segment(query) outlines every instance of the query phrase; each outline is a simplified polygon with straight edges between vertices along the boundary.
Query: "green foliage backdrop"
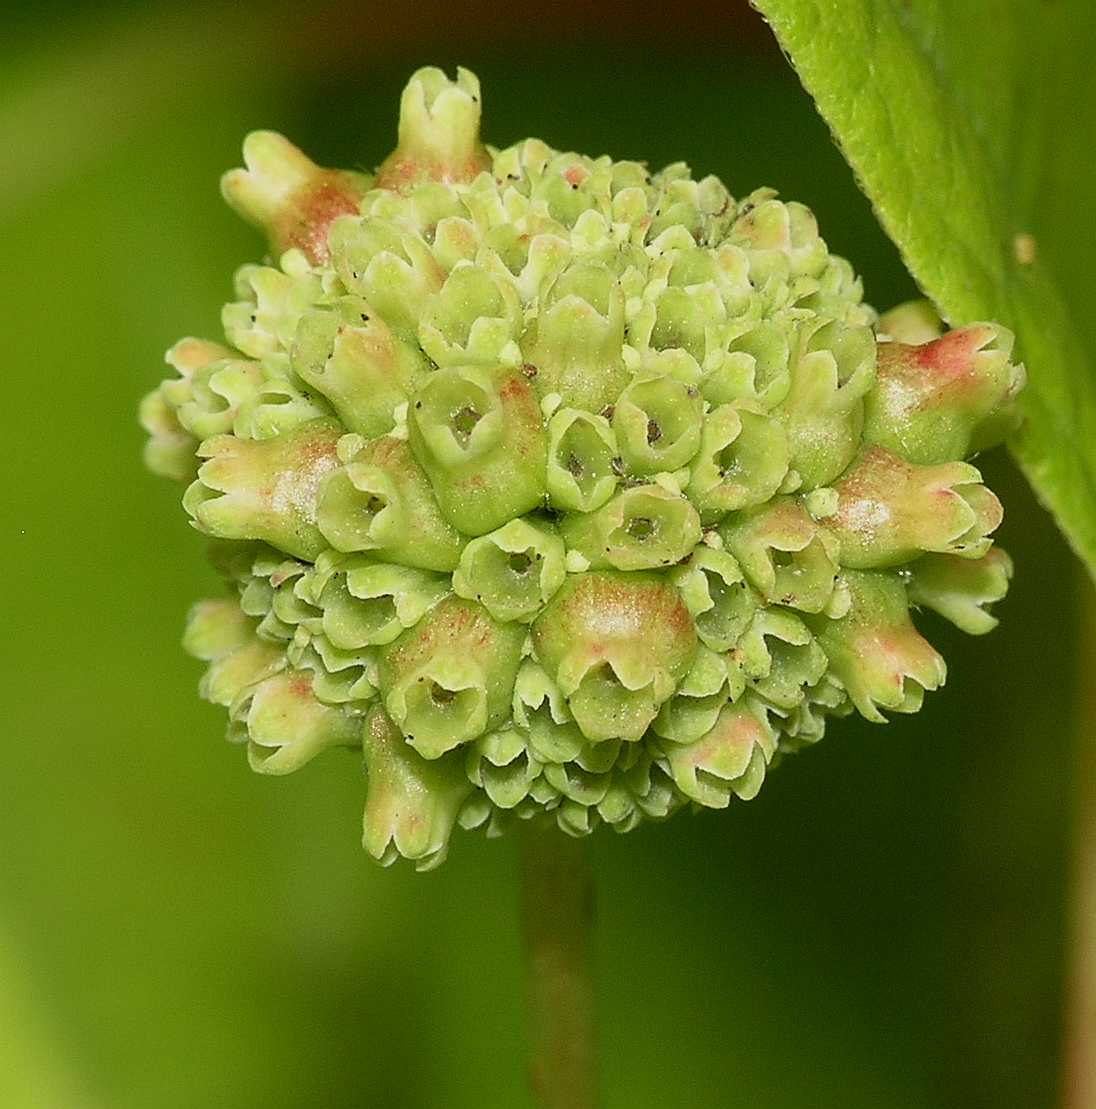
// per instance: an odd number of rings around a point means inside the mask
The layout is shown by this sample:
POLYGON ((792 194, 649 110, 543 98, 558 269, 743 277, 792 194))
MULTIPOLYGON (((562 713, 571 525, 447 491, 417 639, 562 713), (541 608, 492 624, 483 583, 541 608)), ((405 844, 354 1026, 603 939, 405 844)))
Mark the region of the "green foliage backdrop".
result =
MULTIPOLYGON (((914 287, 791 71, 742 12, 702 37, 695 22, 642 39, 618 23, 573 34, 563 22, 539 33, 497 16, 489 35, 457 22, 387 44, 380 9, 351 34, 322 19, 298 35, 272 33, 281 9, 129 10, 120 5, 16 19, 0 50, 0 148, 11 152, 0 190, 6 382, 2 532, 7 565, 1 661, 6 756, 0 803, 0 1104, 17 1109, 351 1106, 443 1109, 526 1104, 514 845, 463 836, 441 872, 378 871, 357 846, 362 783, 356 761, 334 755, 285 782, 250 776, 240 751, 222 745, 220 713, 195 698, 198 668, 178 647, 185 609, 214 582, 173 494, 142 471, 135 401, 160 378, 162 351, 181 333, 213 334, 235 264, 258 257, 262 244, 219 203, 215 183, 250 127, 276 126, 326 163, 374 163, 392 144, 398 88, 419 63, 468 64, 484 81, 487 136, 503 141, 534 132, 562 147, 691 164, 721 175, 737 195, 765 182, 813 206, 832 249, 853 259, 879 308, 914 294, 914 287)), ((1018 566, 1000 630, 972 648, 942 625, 931 630, 951 664, 948 686, 917 716, 881 729, 849 722, 779 772, 752 804, 595 843, 603 1048, 608 1106, 1023 1107, 1051 1104, 1057 1079, 1073 649, 1071 557, 1004 456, 984 460, 1009 514, 1000 536, 1018 566)), ((1065 258, 1070 236, 1057 224, 1046 245, 1065 258)), ((1081 265, 1071 262, 1062 280, 1092 286, 1081 265)))

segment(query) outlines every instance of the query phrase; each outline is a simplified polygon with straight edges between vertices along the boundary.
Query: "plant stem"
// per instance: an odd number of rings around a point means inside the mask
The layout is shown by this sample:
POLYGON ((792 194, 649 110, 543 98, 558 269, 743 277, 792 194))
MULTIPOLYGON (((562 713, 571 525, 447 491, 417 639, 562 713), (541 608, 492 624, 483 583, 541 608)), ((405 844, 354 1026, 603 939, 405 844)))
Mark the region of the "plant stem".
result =
POLYGON ((1093 668, 1096 664, 1096 597, 1086 575, 1083 576, 1080 601, 1081 631, 1078 656, 1077 687, 1078 698, 1074 790, 1071 932, 1067 970, 1067 1034, 1063 1102, 1065 1109, 1092 1109, 1096 1104, 1096 686, 1093 682, 1093 668))
POLYGON ((572 839, 552 827, 537 826, 531 821, 522 834, 522 918, 527 954, 530 1062, 530 1080, 535 1102, 544 1109, 593 1109, 597 1102, 594 1032, 594 1002, 591 969, 591 933, 594 911, 594 889, 585 840, 572 839))

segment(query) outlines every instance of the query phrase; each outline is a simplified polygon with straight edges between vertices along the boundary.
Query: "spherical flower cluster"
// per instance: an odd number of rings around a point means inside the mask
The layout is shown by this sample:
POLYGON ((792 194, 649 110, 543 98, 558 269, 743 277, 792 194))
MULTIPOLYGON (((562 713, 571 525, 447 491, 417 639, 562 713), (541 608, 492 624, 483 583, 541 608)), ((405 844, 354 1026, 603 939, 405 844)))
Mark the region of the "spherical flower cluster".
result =
POLYGON ((182 503, 198 529, 210 535, 230 592, 193 609, 185 646, 208 664, 201 693, 229 710, 229 737, 245 745, 254 770, 283 775, 333 746, 362 752, 367 778, 364 847, 384 863, 403 855, 425 869, 443 860, 454 825, 502 832, 513 819, 548 818, 576 836, 604 823, 621 832, 689 805, 719 808, 754 796, 779 758, 821 738, 829 715, 913 712, 946 675, 943 660, 913 627, 910 607, 932 608, 973 634, 993 627, 987 606, 1005 595, 1011 564, 990 542, 1002 508, 967 459, 1011 430, 1022 375, 1003 327, 981 323, 944 334, 923 307, 905 307, 877 321, 848 262, 830 254, 808 209, 764 188, 736 201, 715 176, 695 181, 682 163, 651 173, 644 164, 558 152, 532 138, 500 151, 479 143, 480 87, 471 73, 416 72, 402 96, 398 147, 373 176, 320 168, 275 133, 249 135, 243 168, 224 177, 227 201, 268 234, 274 264, 243 266, 222 319, 227 345, 186 338, 167 354, 175 374, 142 403, 151 469, 190 482, 182 503))

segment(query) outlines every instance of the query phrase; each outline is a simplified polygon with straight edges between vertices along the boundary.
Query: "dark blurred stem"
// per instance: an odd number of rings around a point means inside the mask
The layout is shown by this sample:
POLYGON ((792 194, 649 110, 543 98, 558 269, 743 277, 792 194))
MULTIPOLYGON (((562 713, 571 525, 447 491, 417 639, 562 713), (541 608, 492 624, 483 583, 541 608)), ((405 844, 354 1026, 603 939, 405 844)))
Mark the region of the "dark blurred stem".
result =
POLYGON ((527 955, 530 1063, 530 1080, 535 1102, 543 1109, 592 1109, 597 1104, 593 985, 591 971, 591 938, 594 910, 594 888, 585 839, 573 839, 553 828, 526 826, 522 838, 522 919, 527 955))
POLYGON ((1066 1067, 1064 1087, 1064 1109, 1094 1109, 1096 1105, 1096 594, 1085 576, 1080 604, 1081 630, 1078 658, 1078 701, 1076 746, 1074 830, 1072 873, 1071 942, 1069 950, 1066 1067))

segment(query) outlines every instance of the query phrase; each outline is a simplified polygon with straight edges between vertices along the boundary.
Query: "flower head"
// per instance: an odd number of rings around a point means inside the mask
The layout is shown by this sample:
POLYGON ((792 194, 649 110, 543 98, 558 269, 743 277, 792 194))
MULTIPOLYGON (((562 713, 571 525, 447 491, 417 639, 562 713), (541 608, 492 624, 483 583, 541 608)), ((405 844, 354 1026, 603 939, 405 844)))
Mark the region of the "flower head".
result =
POLYGON ((402 855, 424 869, 442 861, 455 826, 501 832, 516 819, 552 820, 573 836, 605 823, 621 832, 689 805, 717 808, 755 795, 778 758, 820 738, 830 716, 913 711, 945 678, 944 662, 913 627, 910 608, 929 608, 976 634, 994 625, 987 607, 1005 594, 1012 565, 991 543, 1002 509, 968 458, 1010 430, 1023 377, 1004 328, 978 323, 943 335, 923 308, 901 308, 878 322, 849 263, 830 254, 810 211, 763 188, 737 201, 714 176, 696 180, 681 163, 652 174, 643 164, 557 152, 533 138, 496 151, 479 140, 480 86, 472 74, 414 73, 402 98, 397 148, 372 175, 320 168, 282 137, 263 131, 247 137, 242 168, 223 178, 227 201, 268 235, 273 260, 240 269, 221 344, 185 339, 167 355, 176 374, 142 402, 149 468, 189 483, 182 502, 195 527, 214 538, 229 595, 194 607, 185 646, 208 664, 201 693, 229 710, 229 738, 245 744, 255 771, 283 775, 334 746, 360 753, 366 773, 364 847, 384 864, 402 855))

